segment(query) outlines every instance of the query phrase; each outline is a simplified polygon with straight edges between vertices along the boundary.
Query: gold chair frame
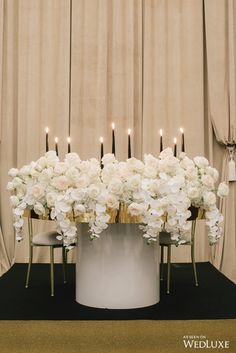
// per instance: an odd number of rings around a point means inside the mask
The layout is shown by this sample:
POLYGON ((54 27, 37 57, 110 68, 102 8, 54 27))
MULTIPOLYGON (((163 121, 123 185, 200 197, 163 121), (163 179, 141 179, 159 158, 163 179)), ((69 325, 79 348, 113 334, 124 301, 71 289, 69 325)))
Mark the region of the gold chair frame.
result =
POLYGON ((27 214, 28 222, 28 228, 29 250, 29 260, 26 279, 25 288, 28 288, 31 270, 33 259, 33 248, 36 247, 50 247, 50 278, 51 292, 51 296, 54 296, 54 249, 57 248, 62 248, 62 256, 63 280, 65 284, 66 282, 66 270, 67 256, 67 252, 63 244, 52 245, 48 245, 38 244, 33 243, 33 219, 39 219, 39 217, 32 212, 29 213, 31 214, 27 214))
MULTIPOLYGON (((199 285, 196 267, 195 256, 195 241, 196 225, 196 221, 204 218, 204 211, 201 209, 196 208, 191 206, 190 208, 191 214, 190 218, 187 220, 192 222, 191 229, 191 236, 190 241, 187 242, 181 245, 190 245, 191 247, 191 259, 193 268, 194 280, 196 286, 198 286, 199 285)), ((163 276, 164 254, 164 249, 166 246, 167 250, 167 294, 170 294, 170 286, 171 264, 171 246, 176 244, 175 243, 174 241, 167 244, 162 244, 160 243, 161 250, 160 269, 160 279, 163 280, 163 276)))

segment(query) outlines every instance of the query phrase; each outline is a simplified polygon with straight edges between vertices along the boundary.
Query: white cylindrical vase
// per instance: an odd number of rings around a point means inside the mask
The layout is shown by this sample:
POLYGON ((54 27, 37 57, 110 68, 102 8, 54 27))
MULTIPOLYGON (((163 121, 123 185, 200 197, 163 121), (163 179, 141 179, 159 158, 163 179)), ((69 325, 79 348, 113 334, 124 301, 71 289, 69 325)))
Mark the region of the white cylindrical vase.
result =
POLYGON ((103 231, 99 239, 90 240, 88 224, 78 224, 78 235, 76 274, 76 301, 81 304, 92 307, 114 309, 125 309, 145 307, 153 305, 159 302, 160 295, 159 272, 159 241, 148 245, 143 237, 143 233, 137 224, 110 224, 107 230, 103 231))

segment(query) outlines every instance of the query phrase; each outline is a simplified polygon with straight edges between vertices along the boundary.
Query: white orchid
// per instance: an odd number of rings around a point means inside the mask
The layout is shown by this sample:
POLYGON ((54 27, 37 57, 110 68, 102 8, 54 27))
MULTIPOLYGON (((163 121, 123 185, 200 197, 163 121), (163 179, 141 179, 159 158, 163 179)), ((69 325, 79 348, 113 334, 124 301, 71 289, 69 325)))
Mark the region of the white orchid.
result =
POLYGON ((208 160, 204 157, 195 157, 192 161, 185 153, 181 153, 179 158, 174 157, 172 149, 167 147, 157 158, 149 154, 145 154, 143 162, 134 157, 122 162, 118 162, 113 154, 105 154, 102 160, 103 166, 102 169, 98 160, 94 158, 84 161, 75 153, 66 154, 64 161, 60 161, 54 151, 50 151, 36 161, 19 169, 11 168, 8 174, 13 179, 7 184, 7 188, 11 193, 10 201, 13 209, 14 225, 16 232, 16 239, 20 241, 23 237, 23 216, 26 208, 33 210, 40 216, 50 213, 51 218, 56 220, 59 234, 58 238, 63 239, 65 246, 70 249, 77 239, 75 217, 90 213, 89 223, 91 238, 98 238, 107 227, 110 219, 109 211, 119 211, 120 204, 127 204, 130 216, 138 216, 142 221, 141 227, 144 235, 148 242, 156 241, 160 232, 164 229, 172 234, 172 238, 179 244, 184 243, 192 223, 187 221, 191 214, 189 210, 190 205, 203 208, 205 212, 206 222, 209 228, 209 241, 213 245, 222 234, 222 229, 223 218, 216 205, 217 200, 216 196, 223 197, 228 194, 228 186, 223 182, 217 188, 216 184, 219 174, 216 169, 209 166, 208 160))

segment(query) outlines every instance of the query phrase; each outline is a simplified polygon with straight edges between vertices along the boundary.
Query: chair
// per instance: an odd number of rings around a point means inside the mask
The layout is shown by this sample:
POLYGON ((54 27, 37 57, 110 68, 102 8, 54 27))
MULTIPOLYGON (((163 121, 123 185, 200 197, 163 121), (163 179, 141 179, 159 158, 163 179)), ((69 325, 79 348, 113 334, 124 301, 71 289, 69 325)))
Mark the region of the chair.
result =
POLYGON ((51 296, 54 296, 54 248, 62 248, 63 270, 63 279, 66 284, 66 260, 67 262, 66 255, 66 250, 63 245, 63 241, 56 238, 58 234, 56 231, 47 231, 35 234, 33 234, 33 224, 32 219, 39 219, 39 216, 32 211, 26 215, 28 218, 28 224, 29 246, 29 260, 26 280, 25 287, 28 288, 31 269, 33 258, 33 251, 34 247, 42 246, 44 247, 48 246, 50 249, 50 266, 51 292, 51 296))
MULTIPOLYGON (((172 245, 176 245, 176 241, 171 239, 171 234, 167 232, 163 231, 162 233, 161 231, 159 238, 159 242, 161 249, 161 253, 160 270, 161 274, 160 275, 160 279, 163 280, 163 274, 164 252, 164 248, 167 248, 167 294, 171 293, 170 292, 170 281, 171 259, 171 247, 172 245)), ((187 242, 181 245, 190 245, 191 247, 191 258, 193 269, 195 285, 198 286, 198 280, 195 259, 195 238, 196 224, 196 220, 199 219, 203 218, 203 213, 202 215, 200 211, 199 213, 199 209, 191 206, 190 208, 191 214, 190 218, 187 220, 192 222, 191 231, 191 236, 190 241, 187 242)))

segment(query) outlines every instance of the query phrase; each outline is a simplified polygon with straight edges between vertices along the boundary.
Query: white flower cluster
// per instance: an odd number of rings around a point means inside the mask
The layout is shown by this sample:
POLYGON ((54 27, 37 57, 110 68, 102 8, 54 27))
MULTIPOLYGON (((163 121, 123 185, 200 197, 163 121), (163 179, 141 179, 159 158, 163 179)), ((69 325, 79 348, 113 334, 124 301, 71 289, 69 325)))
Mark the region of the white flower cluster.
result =
POLYGON ((106 154, 102 160, 103 168, 101 168, 99 161, 93 158, 83 162, 76 153, 70 153, 66 155, 65 160, 61 162, 54 151, 49 151, 37 161, 23 167, 19 170, 14 168, 9 171, 9 175, 13 179, 7 184, 7 189, 11 191, 11 203, 13 210, 16 239, 20 241, 23 237, 23 215, 26 208, 30 209, 40 216, 50 213, 50 218, 57 220, 59 239, 63 239, 66 247, 71 247, 76 241, 76 232, 75 217, 90 213, 89 224, 92 238, 99 237, 103 230, 107 228, 110 217, 108 210, 119 210, 121 202, 128 205, 128 212, 133 216, 138 216, 141 220, 145 238, 150 242, 156 240, 159 232, 164 229, 172 234, 172 238, 178 243, 184 242, 185 236, 192 225, 187 221, 191 214, 189 210, 190 205, 205 209, 206 222, 209 227, 209 239, 211 244, 216 242, 221 235, 223 218, 216 205, 216 195, 223 198, 228 192, 228 186, 223 182, 216 188, 218 176, 217 170, 209 166, 209 162, 203 157, 196 157, 192 160, 187 157, 185 153, 181 153, 179 158, 174 157, 172 149, 167 147, 157 158, 149 154, 144 156, 144 162, 132 157, 125 162, 118 162, 112 154, 106 154))

